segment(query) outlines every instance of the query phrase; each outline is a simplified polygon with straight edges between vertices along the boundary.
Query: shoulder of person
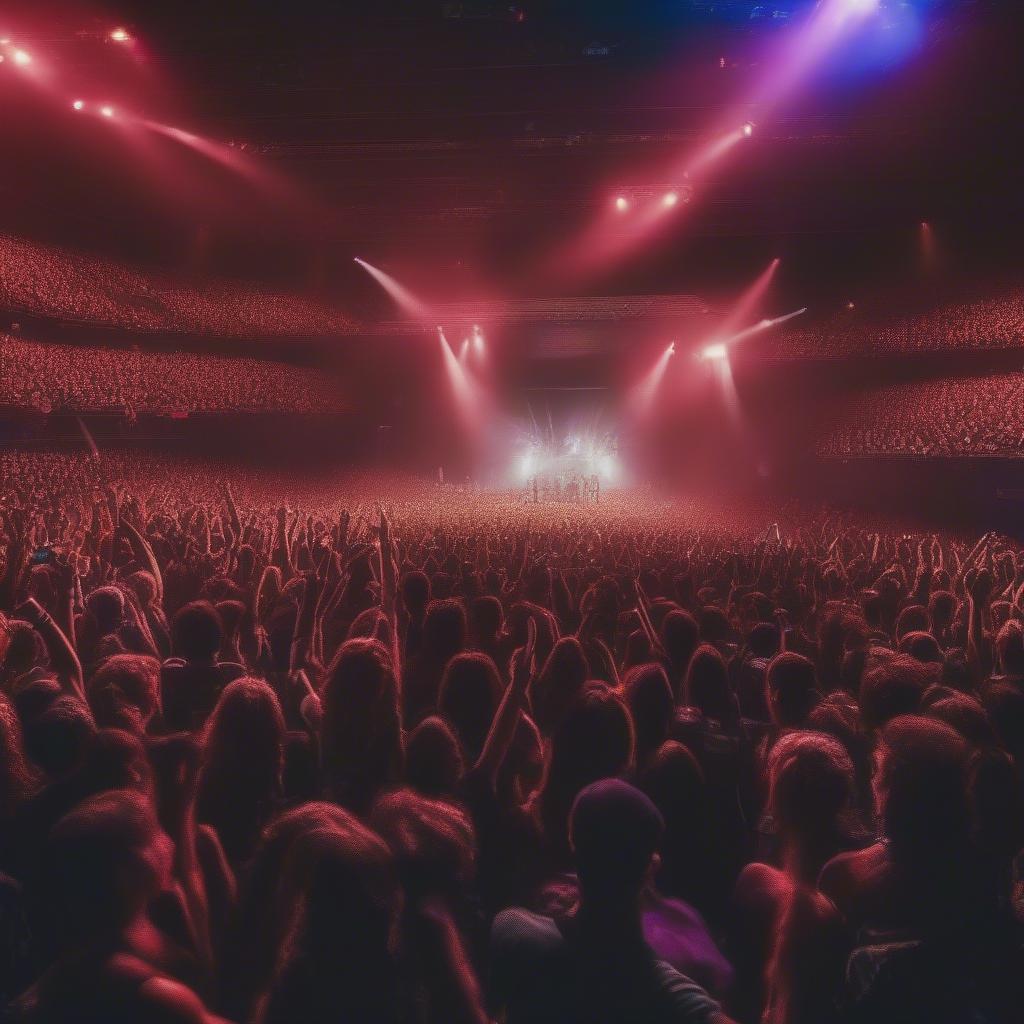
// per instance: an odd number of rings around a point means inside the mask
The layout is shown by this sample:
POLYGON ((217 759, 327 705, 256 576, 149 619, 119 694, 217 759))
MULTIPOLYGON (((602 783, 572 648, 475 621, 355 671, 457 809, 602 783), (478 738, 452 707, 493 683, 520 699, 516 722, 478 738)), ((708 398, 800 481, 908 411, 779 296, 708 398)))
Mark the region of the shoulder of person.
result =
POLYGON ((496 952, 529 949, 556 948, 564 944, 564 939, 556 923, 552 918, 516 906, 502 911, 495 917, 491 930, 492 946, 496 952))
POLYGON ((665 1019, 666 1024, 670 1021, 674 1024, 712 1024, 721 1018, 722 1011, 720 1005, 697 983, 671 966, 667 962, 659 960, 655 964, 656 979, 662 994, 667 997, 670 1013, 665 1019))

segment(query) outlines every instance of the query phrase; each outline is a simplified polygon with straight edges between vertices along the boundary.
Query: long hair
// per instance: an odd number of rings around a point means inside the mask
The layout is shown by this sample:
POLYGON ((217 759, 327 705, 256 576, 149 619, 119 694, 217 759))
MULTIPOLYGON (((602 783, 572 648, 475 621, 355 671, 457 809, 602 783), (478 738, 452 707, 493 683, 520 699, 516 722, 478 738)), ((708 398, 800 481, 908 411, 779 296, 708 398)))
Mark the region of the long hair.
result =
POLYGON ((397 680, 388 650, 377 639, 353 638, 341 646, 329 666, 323 691, 323 716, 321 724, 321 762, 327 796, 358 812, 366 811, 378 791, 401 783, 404 767, 404 754, 397 680))

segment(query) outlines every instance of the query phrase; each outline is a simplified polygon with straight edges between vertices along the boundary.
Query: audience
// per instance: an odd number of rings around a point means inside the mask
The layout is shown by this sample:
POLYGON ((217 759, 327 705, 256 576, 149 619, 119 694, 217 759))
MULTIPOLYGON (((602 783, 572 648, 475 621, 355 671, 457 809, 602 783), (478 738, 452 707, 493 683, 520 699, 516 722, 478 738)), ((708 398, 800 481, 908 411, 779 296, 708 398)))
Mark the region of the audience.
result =
POLYGON ((263 413, 334 413, 347 409, 347 403, 326 375, 315 370, 257 358, 234 358, 183 351, 167 352, 42 343, 0 333, 0 406, 48 413, 55 410, 117 413, 133 418, 140 414, 179 416, 188 414, 240 412, 263 413))
POLYGON ((270 336, 325 336, 355 331, 354 321, 341 312, 298 297, 228 283, 192 282, 153 272, 149 274, 129 266, 81 253, 53 248, 10 236, 0 236, 0 310, 129 330, 196 334, 257 339, 270 336))
POLYGON ((882 455, 919 456, 980 456, 988 455, 1019 456, 1024 449, 1024 384, 1019 374, 997 374, 983 377, 946 378, 872 388, 845 401, 836 410, 833 424, 827 429, 817 446, 819 453, 831 457, 870 457, 882 455))
POLYGON ((130 452, 85 456, 10 451, 0 456, 4 493, 0 590, 0 990, 8 1021, 341 1022, 764 1022, 965 1021, 1020 1021, 1024 722, 1021 550, 1009 537, 937 535, 811 509, 763 510, 662 503, 645 492, 607 493, 599 503, 532 505, 518 493, 476 492, 379 474, 297 480, 130 452))

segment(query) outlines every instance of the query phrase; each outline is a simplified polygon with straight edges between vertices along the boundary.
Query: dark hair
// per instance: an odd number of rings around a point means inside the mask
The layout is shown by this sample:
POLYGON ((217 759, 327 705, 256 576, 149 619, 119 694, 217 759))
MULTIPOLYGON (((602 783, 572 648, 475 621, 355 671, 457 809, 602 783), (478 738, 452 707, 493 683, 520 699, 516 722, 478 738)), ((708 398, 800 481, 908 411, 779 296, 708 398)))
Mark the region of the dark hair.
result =
POLYGON ((440 716, 429 716, 418 724, 406 738, 406 779, 413 788, 429 797, 450 796, 454 794, 464 770, 464 762, 459 742, 449 725, 440 716))
POLYGON ((699 709, 704 715, 719 721, 728 721, 735 717, 737 712, 730 686, 725 662, 719 651, 710 644, 701 644, 694 653, 688 668, 685 684, 686 702, 699 709))
POLYGON ((497 669, 489 655, 478 652, 461 652, 450 659, 443 674, 438 699, 438 710, 453 726, 461 744, 466 762, 474 764, 482 749, 502 694, 502 685, 497 669))
POLYGON ((995 643, 1000 665, 1005 673, 1015 676, 1024 676, 1024 628, 1019 621, 1012 619, 1004 623, 997 633, 995 643))
POLYGON ((219 651, 223 640, 223 625, 219 614, 214 606, 207 600, 188 603, 178 610, 174 616, 172 627, 172 640, 174 651, 188 662, 214 659, 219 651))
POLYGON ((636 732, 637 761, 641 766, 668 738, 675 708, 671 689, 663 667, 655 662, 630 667, 623 681, 623 694, 632 716, 636 732))
POLYGON ((356 638, 345 642, 337 651, 327 671, 323 692, 323 716, 321 724, 321 760, 328 792, 343 805, 366 811, 378 790, 402 781, 403 753, 397 682, 388 650, 376 639, 356 638))
POLYGON ((428 604, 422 632, 422 650, 433 660, 442 665, 466 646, 467 625, 465 611, 460 600, 452 598, 431 600, 428 604))
POLYGON ((839 741, 820 732, 794 731, 780 738, 773 746, 768 759, 771 811, 779 827, 803 836, 836 834, 843 831, 852 806, 854 794, 854 766, 849 754, 839 741))
POLYGON ((863 721, 869 730, 879 729, 896 716, 912 714, 918 710, 923 693, 935 678, 934 670, 906 654, 892 654, 880 658, 875 665, 867 669, 862 675, 859 700, 863 721))
POLYGON ((953 728, 941 722, 915 715, 902 715, 894 718, 882 729, 879 742, 878 786, 882 797, 881 815, 884 831, 895 857, 919 866, 943 855, 957 855, 966 844, 969 833, 969 816, 966 787, 967 744, 953 728))
POLYGON ((88 700, 99 725, 127 728, 142 732, 157 709, 159 704, 160 662, 154 657, 136 654, 116 654, 107 658, 92 676, 88 688, 88 700))
POLYGON ((644 881, 650 863, 659 846, 664 829, 664 821, 652 801, 638 789, 620 779, 603 779, 584 788, 575 799, 570 814, 570 837, 584 898, 635 897, 644 881))
POLYGON ((564 846, 569 810, 579 791, 596 780, 625 774, 632 767, 635 743, 632 720, 621 698, 607 684, 591 681, 586 684, 552 737, 548 771, 538 799, 541 818, 548 841, 559 847, 564 846))
POLYGON ((778 654, 769 664, 766 673, 766 687, 769 709, 776 724, 789 728, 797 728, 805 725, 809 714, 820 698, 814 664, 802 655, 789 651, 778 654))

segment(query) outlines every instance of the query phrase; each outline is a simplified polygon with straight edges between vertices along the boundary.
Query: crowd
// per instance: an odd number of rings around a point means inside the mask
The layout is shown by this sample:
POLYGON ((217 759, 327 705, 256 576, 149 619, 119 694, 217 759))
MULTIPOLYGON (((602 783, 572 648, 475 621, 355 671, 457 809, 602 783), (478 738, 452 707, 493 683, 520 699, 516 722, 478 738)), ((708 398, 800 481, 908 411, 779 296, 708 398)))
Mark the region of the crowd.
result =
POLYGON ((42 317, 101 325, 120 329, 210 335, 227 338, 307 336, 320 337, 354 332, 356 323, 344 313, 297 296, 272 292, 241 284, 180 280, 72 251, 52 248, 9 236, 0 236, 0 311, 27 313, 42 317))
POLYGON ((290 483, 149 457, 3 454, 3 560, 0 595, 0 987, 8 1021, 36 1022, 560 1022, 768 1022, 1011 1022, 1020 1020, 1024 742, 1024 551, 1008 538, 939 536, 817 512, 715 509, 615 491, 588 505, 535 504, 381 476, 290 483))
POLYGON ((945 304, 921 314, 862 315, 857 309, 849 309, 813 327, 798 327, 769 332, 756 342, 756 353, 778 359, 830 359, 864 355, 892 355, 970 349, 1020 348, 1024 343, 1024 290, 1009 290, 997 296, 945 304))
POLYGON ((973 378, 946 378, 871 389, 842 404, 836 412, 835 423, 818 443, 818 452, 831 458, 888 455, 943 456, 1001 455, 1019 457, 1024 451, 1024 376, 1013 373, 973 378))
POLYGON ((130 415, 143 413, 169 415, 236 412, 332 413, 344 410, 348 403, 324 374, 315 370, 253 358, 230 358, 202 353, 145 351, 36 342, 0 333, 0 406, 46 412, 62 409, 84 412, 115 411, 130 415))

